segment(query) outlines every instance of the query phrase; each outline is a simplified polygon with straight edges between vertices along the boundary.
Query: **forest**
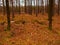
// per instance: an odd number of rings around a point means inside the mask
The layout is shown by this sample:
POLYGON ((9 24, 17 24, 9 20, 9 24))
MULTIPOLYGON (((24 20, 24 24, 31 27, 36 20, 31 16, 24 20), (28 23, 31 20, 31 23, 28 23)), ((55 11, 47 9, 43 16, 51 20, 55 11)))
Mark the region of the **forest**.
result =
POLYGON ((0 45, 60 45, 60 0, 0 0, 0 45))

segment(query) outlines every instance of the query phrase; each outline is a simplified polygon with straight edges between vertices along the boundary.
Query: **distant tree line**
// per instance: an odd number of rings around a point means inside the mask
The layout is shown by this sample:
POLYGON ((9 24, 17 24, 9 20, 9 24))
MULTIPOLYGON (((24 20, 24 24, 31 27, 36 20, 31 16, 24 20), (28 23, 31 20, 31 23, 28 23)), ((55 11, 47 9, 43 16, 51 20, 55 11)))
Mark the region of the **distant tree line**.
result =
MULTIPOLYGON (((9 6, 10 9, 10 12, 13 12, 12 14, 14 15, 14 12, 17 13, 21 14, 23 9, 23 10, 23 12, 27 13, 32 15, 32 13, 35 13, 36 14, 36 17, 39 13, 45 14, 44 13, 48 13, 49 0, 46 0, 45 6, 44 6, 44 0, 24 0, 24 6, 20 6, 21 5, 20 0, 15 0, 16 1, 16 6, 14 6, 15 4, 14 4, 14 0, 9 0, 9 4, 13 6, 9 6), (34 4, 34 7, 33 4, 34 4), (27 6, 28 5, 28 6, 27 6), (24 10, 23 10, 24 9, 24 10)), ((58 0, 58 2, 57 2, 58 4, 54 4, 54 9, 56 10, 54 12, 57 13, 59 15, 60 14, 60 0, 58 0)), ((6 11, 5 1, 4 0, 1 1, 3 2, 3 14, 5 14, 6 11)), ((2 10, 1 8, 2 8, 0 5, 0 11, 2 10)), ((55 0, 54 0, 54 3, 55 3, 55 0)))

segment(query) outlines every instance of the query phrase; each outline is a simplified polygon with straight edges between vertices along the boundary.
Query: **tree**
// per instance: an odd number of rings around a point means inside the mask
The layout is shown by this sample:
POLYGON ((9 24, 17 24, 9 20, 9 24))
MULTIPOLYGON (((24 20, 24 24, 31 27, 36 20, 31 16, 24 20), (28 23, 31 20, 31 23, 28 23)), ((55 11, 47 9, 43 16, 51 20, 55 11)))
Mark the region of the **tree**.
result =
POLYGON ((5 15, 5 9, 4 0, 2 0, 3 4, 3 15, 5 15))
POLYGON ((21 13, 20 8, 20 0, 19 1, 19 15, 21 13))
POLYGON ((30 13, 32 16, 32 0, 30 0, 30 13))
POLYGON ((13 0, 10 0, 12 5, 12 20, 14 20, 14 13, 13 6, 14 8, 13 4, 13 0))
POLYGON ((42 12, 40 13, 44 14, 44 2, 45 1, 41 0, 41 7, 42 5, 41 10, 42 12))
POLYGON ((53 0, 49 0, 49 11, 48 15, 49 19, 49 29, 52 30, 52 22, 53 10, 53 0))
POLYGON ((17 7, 18 9, 17 4, 18 3, 17 0, 16 1, 16 13, 17 11, 17 7))
POLYGON ((36 0, 36 10, 35 11, 37 17, 38 14, 38 0, 36 0))
POLYGON ((10 13, 9 6, 9 2, 10 1, 6 0, 6 8, 7 18, 7 22, 8 24, 7 29, 10 30, 10 13))
POLYGON ((31 16, 32 14, 32 0, 28 0, 28 4, 29 2, 28 7, 28 12, 31 16))
POLYGON ((47 0, 47 7, 46 11, 48 14, 48 10, 49 0, 47 0))
POLYGON ((58 0, 58 16, 60 13, 60 0, 58 0))
POLYGON ((36 8, 35 4, 35 0, 34 1, 34 8, 33 6, 34 10, 34 14, 35 12, 35 6, 36 8))
POLYGON ((27 9, 26 4, 26 0, 25 1, 25 14, 27 12, 26 7, 27 9))
POLYGON ((29 15, 29 7, 30 9, 29 4, 29 0, 27 0, 27 12, 29 15))
POLYGON ((38 1, 38 14, 39 12, 39 0, 38 1))

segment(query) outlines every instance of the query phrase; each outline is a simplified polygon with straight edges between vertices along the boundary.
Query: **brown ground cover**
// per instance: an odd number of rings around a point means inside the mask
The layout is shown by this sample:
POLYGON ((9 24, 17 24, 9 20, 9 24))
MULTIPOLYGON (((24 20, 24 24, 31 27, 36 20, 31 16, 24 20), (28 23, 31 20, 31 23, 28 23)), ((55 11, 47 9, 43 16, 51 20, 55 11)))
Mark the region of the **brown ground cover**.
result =
MULTIPOLYGON (((46 13, 45 15, 39 14, 36 18, 35 14, 31 15, 25 14, 20 14, 22 15, 15 14, 15 16, 14 21, 11 21, 11 30, 9 31, 6 29, 7 25, 7 20, 6 22, 7 18, 6 20, 6 14, 4 17, 1 13, 0 18, 0 45, 60 45, 60 16, 56 15, 53 17, 53 30, 49 30, 48 27, 48 17, 46 13), (3 24, 3 22, 4 22, 4 23, 3 24)), ((12 19, 12 18, 11 17, 11 19, 12 19)))

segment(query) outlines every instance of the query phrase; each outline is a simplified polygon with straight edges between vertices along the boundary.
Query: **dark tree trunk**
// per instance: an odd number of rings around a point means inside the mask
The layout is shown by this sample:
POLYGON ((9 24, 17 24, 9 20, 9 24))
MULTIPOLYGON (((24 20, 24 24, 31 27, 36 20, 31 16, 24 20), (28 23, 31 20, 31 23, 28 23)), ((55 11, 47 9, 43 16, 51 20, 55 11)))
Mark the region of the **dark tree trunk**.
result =
POLYGON ((26 4, 26 0, 25 1, 25 14, 27 12, 26 7, 27 9, 26 4))
POLYGON ((19 15, 21 13, 20 6, 20 0, 19 1, 19 15))
POLYGON ((44 2, 45 1, 41 0, 42 2, 41 3, 41 7, 42 5, 41 10, 43 12, 41 12, 43 16, 44 12, 44 2))
POLYGON ((52 30, 52 22, 53 10, 53 0, 49 0, 49 11, 48 15, 49 19, 49 29, 52 30))
POLYGON ((32 16, 32 0, 31 0, 30 9, 30 13, 32 16))
POLYGON ((34 14, 35 12, 35 8, 36 8, 35 4, 35 0, 34 1, 34 14))
POLYGON ((16 1, 16 13, 18 8, 17 6, 17 2, 18 4, 17 0, 16 1))
POLYGON ((36 0, 36 10, 35 11, 37 17, 38 14, 38 0, 36 0))
POLYGON ((9 6, 9 2, 10 1, 6 0, 6 7, 7 19, 8 24, 7 29, 10 30, 10 13, 9 6))
POLYGON ((29 0, 28 3, 29 3, 28 8, 29 11, 28 12, 31 16, 32 14, 32 0, 29 0))
POLYGON ((47 14, 48 12, 48 10, 49 0, 44 1, 46 2, 45 11, 47 14))
POLYGON ((58 0, 58 16, 60 13, 60 0, 58 0))

